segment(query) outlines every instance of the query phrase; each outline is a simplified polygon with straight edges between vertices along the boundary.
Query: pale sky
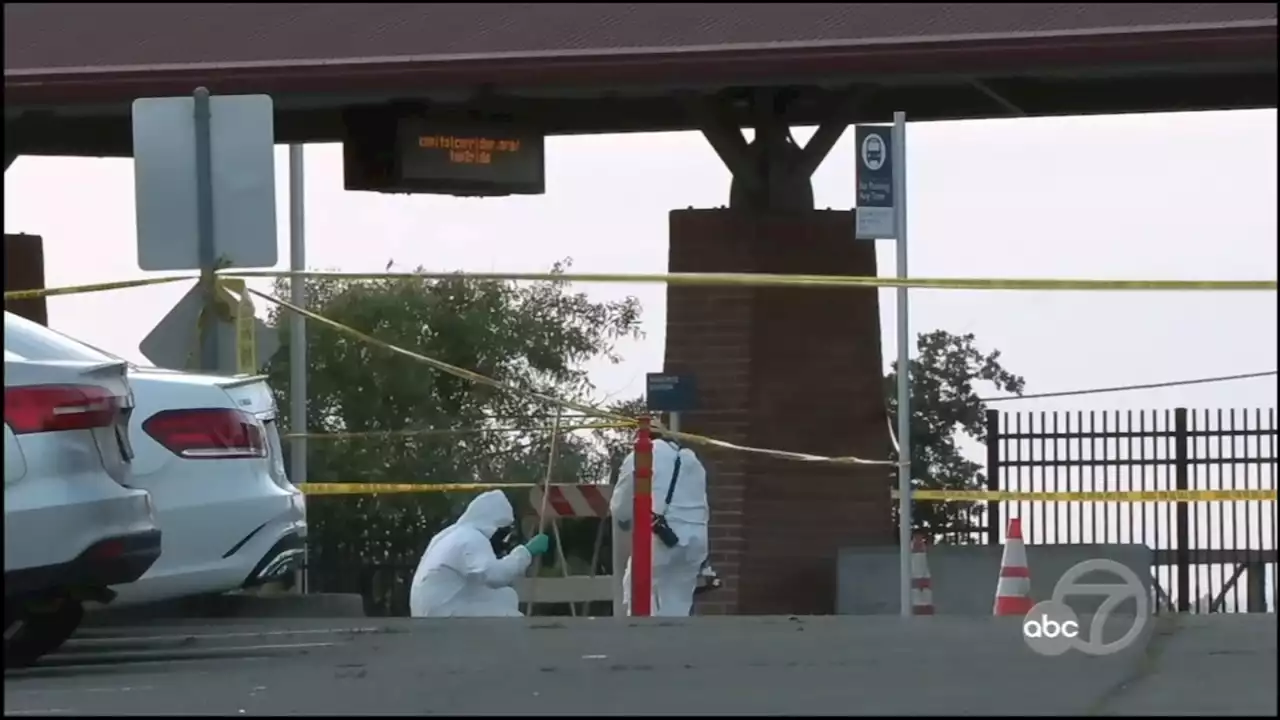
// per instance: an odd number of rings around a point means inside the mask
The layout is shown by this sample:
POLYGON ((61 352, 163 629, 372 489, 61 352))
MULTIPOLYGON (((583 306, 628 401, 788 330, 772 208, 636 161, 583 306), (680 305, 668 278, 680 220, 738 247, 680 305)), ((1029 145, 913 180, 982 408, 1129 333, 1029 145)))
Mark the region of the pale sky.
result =
MULTIPOLYGON (((1277 264, 1277 114, 1275 110, 919 124, 908 134, 909 270, 914 276, 1224 280, 1275 279, 1277 264)), ((339 145, 307 147, 306 218, 308 268, 378 272, 393 258, 398 269, 538 272, 569 256, 579 272, 664 273, 670 209, 726 205, 730 178, 705 140, 694 132, 548 139, 546 196, 485 199, 344 192, 339 145)), ((974 332, 983 348, 1000 348, 1007 368, 1026 377, 1028 394, 1271 370, 1277 367, 1277 297, 1272 293, 1129 293, 912 291, 912 331, 974 332)), ((43 235, 48 283, 52 286, 146 277, 136 266, 133 183, 130 160, 21 157, 5 176, 5 231, 43 235)), ((50 299, 52 327, 139 362, 138 343, 187 288, 173 285, 50 299)), ((1002 404, 1006 410, 1206 408, 1274 408, 1278 386, 1274 377, 1229 383, 1002 404)), ((597 299, 634 294, 644 303, 644 340, 624 346, 625 363, 594 368, 600 399, 640 395, 645 373, 662 369, 666 296, 661 285, 592 285, 583 287, 597 299)), ((814 177, 818 208, 849 209, 854 199, 854 146, 849 131, 814 177)), ((288 263, 287 151, 277 148, 280 269, 288 263)), ((895 356, 893 291, 880 292, 885 361, 895 356)), ((1241 479, 1250 487, 1275 487, 1273 464, 1241 479)), ((878 243, 881 275, 893 275, 894 245, 878 243)), ((1274 529, 1252 526, 1268 545, 1274 529)))
MULTIPOLYGON (((1218 279, 1274 279, 1276 275, 1276 112, 1271 110, 918 124, 909 128, 909 271, 915 276, 1218 279)), ((392 258, 399 269, 543 271, 559 258, 572 257, 577 272, 665 272, 669 209, 726 204, 729 176, 705 140, 696 132, 560 138, 547 140, 547 195, 488 199, 344 192, 339 145, 307 147, 307 251, 309 268, 380 272, 392 258)), ((1276 369, 1276 294, 1272 293, 1112 293, 913 291, 911 310, 912 331, 974 332, 983 346, 1002 349, 1008 368, 1027 377, 1029 393, 1276 369)), ((23 157, 5 175, 5 231, 44 235, 49 286, 146 277, 136 266, 132 167, 128 160, 23 157)), ((186 289, 175 285, 50 299, 52 326, 126 357, 143 360, 136 346, 186 289)), ((1277 389, 1275 378, 1221 384, 1016 404, 1017 409, 1205 407, 1274 407, 1277 389)), ((659 285, 589 285, 585 289, 598 298, 636 294, 644 304, 646 339, 624 347, 625 364, 598 368, 593 374, 603 396, 628 397, 642 392, 644 373, 662 369, 666 296, 659 285)), ((814 177, 817 207, 850 208, 854 197, 854 147, 849 131, 814 177)), ((280 269, 288 262, 287 150, 278 148, 280 269)), ((888 359, 895 354, 893 291, 882 291, 883 348, 888 359)), ((880 274, 893 274, 893 243, 879 241, 880 274)))

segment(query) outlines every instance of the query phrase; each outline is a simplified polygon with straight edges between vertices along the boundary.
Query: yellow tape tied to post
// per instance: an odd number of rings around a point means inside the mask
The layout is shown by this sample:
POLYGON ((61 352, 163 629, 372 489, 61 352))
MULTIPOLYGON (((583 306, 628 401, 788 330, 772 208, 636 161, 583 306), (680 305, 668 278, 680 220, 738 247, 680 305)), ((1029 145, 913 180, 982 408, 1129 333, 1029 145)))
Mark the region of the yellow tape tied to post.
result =
POLYGON ((258 372, 259 366, 256 353, 256 320, 253 302, 243 279, 225 279, 219 278, 220 290, 228 290, 238 295, 238 302, 234 305, 235 311, 234 315, 236 344, 237 374, 254 374, 258 372))
MULTIPOLYGON (((252 297, 243 279, 217 277, 215 301, 217 305, 212 316, 218 319, 214 321, 229 320, 234 324, 236 374, 256 374, 259 370, 256 352, 256 317, 252 297)), ((185 366, 189 368, 196 367, 195 359, 199 352, 202 329, 210 316, 209 308, 205 307, 201 311, 197 321, 197 330, 194 343, 185 366)))

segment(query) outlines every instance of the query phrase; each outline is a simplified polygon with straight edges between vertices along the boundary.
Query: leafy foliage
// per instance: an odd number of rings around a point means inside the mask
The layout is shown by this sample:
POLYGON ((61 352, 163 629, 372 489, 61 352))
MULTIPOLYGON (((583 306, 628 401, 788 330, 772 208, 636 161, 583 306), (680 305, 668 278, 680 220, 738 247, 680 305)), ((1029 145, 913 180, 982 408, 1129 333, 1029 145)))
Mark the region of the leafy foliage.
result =
MULTIPOLYGON (((533 482, 543 477, 549 452, 549 428, 557 410, 529 397, 530 391, 589 404, 593 390, 584 366, 600 356, 617 363, 616 342, 639 335, 640 304, 633 298, 615 302, 593 302, 561 281, 520 284, 455 277, 439 280, 394 278, 369 281, 334 278, 306 278, 308 309, 375 339, 492 378, 505 388, 458 378, 423 363, 316 322, 308 323, 308 431, 312 433, 384 433, 372 436, 314 439, 308 442, 308 480, 315 482, 384 482, 407 483, 533 482)), ((452 518, 471 495, 419 492, 411 495, 317 497, 308 502, 312 567, 413 565, 429 537, 452 518)), ((598 481, 605 473, 598 442, 591 434, 562 434, 557 451, 557 482, 598 481)), ((288 324, 278 308, 269 320, 278 327, 282 347, 267 367, 286 428, 292 425, 286 396, 289 384, 288 324)), ((527 493, 512 493, 513 505, 527 504, 527 493)), ((288 297, 288 280, 279 281, 276 295, 288 297)), ((570 262, 557 263, 552 272, 562 273, 570 262)))
MULTIPOLYGON (((585 369, 588 362, 602 357, 617 363, 616 342, 639 335, 640 306, 634 298, 616 302, 593 302, 561 281, 526 284, 458 278, 437 279, 305 279, 310 310, 377 340, 491 378, 503 387, 458 378, 418 360, 314 321, 308 327, 309 432, 350 435, 309 440, 309 480, 316 482, 474 483, 534 483, 544 478, 556 409, 530 397, 532 392, 592 404, 594 391, 585 369)), ((411 569, 430 537, 452 519, 472 495, 468 493, 418 493, 405 495, 312 497, 308 505, 313 589, 383 596, 402 604, 407 595, 405 567, 411 569)), ((913 481, 918 488, 979 488, 986 482, 980 466, 963 456, 962 438, 984 439, 984 410, 975 386, 986 383, 1005 393, 1021 393, 1025 381, 1002 368, 999 351, 983 353, 972 336, 937 331, 919 336, 917 356, 911 361, 913 481)), ((561 433, 553 476, 555 482, 616 482, 617 469, 634 438, 627 428, 607 428, 561 433)), ((981 509, 970 503, 916 503, 913 525, 937 533, 958 533, 980 521, 981 509)), ((598 538, 598 522, 567 522, 560 529, 575 572, 584 572, 594 556, 601 571, 610 556, 607 537, 598 538)), ((285 429, 293 425, 288 402, 290 337, 281 311, 275 308, 270 320, 278 329, 282 347, 268 367, 285 429)), ((610 405, 610 412, 631 418, 644 410, 642 396, 610 405)), ((896 416, 896 365, 885 378, 890 416, 896 416)), ((574 415, 563 416, 563 427, 601 422, 574 415)), ((517 508, 527 503, 527 492, 509 492, 517 508)), ((276 286, 277 296, 288 297, 287 279, 276 286)), ((543 571, 558 571, 552 556, 543 571)), ((568 260, 553 267, 563 273, 568 260)))
MULTIPOLYGON (((980 442, 986 441, 985 413, 987 409, 976 389, 978 383, 987 383, 999 392, 1021 395, 1025 386, 1025 379, 1007 371, 1001 363, 999 350, 985 353, 976 346, 974 334, 956 335, 940 330, 918 336, 916 357, 910 361, 909 380, 911 399, 911 475, 913 488, 968 490, 985 488, 986 478, 979 464, 964 456, 959 441, 966 436, 980 442)), ((973 531, 981 525, 984 508, 973 502, 914 502, 912 512, 912 528, 959 542, 974 542, 973 531)), ((896 361, 885 379, 886 394, 892 427, 897 430, 897 366, 896 361)))

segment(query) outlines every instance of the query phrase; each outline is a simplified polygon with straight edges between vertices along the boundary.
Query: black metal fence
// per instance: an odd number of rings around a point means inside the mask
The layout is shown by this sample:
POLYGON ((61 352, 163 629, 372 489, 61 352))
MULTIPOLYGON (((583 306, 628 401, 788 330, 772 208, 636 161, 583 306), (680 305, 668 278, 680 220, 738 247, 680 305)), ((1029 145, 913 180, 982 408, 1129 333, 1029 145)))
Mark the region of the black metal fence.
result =
MULTIPOLYGON (((1173 410, 1153 411, 987 412, 987 489, 997 491, 1057 492, 1127 492, 1197 490, 1276 490, 1276 410, 1173 410)), ((941 539, 955 542, 1001 544, 1008 517, 1022 518, 1025 541, 1032 544, 1141 543, 1153 548, 1157 608, 1193 612, 1263 612, 1276 610, 1277 556, 1276 501, 1270 500, 1196 502, 1035 502, 1015 501, 979 503, 963 526, 937 531, 941 539)), ((339 555, 316 533, 312 540, 310 592, 358 592, 365 597, 370 615, 406 615, 408 584, 424 541, 393 551, 382 538, 363 538, 364 545, 339 555)))
MULTIPOLYGON (((1276 410, 1179 410, 987 413, 987 481, 989 490, 1033 492, 1124 492, 1196 490, 1276 490, 1276 410)), ((1277 547, 1276 501, 1272 500, 1231 500, 1200 502, 988 502, 985 542, 999 544, 1004 532, 1002 518, 1022 518, 1024 538, 1030 544, 1143 543, 1154 549, 1156 607, 1184 612, 1263 612, 1275 610, 1277 547)))

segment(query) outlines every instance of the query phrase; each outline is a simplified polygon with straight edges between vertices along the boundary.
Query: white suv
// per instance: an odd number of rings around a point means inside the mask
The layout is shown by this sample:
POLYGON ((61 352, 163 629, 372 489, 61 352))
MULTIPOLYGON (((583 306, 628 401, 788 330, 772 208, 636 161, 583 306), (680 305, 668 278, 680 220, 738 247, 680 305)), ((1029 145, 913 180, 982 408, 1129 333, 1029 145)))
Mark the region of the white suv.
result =
MULTIPOLYGON (((150 492, 163 535, 163 554, 138 581, 115 587, 114 605, 137 604, 232 591, 287 577, 302 562, 307 528, 304 495, 286 478, 272 392, 262 376, 226 377, 128 365, 128 377, 135 399, 129 422, 134 454, 131 483, 150 492)), ((118 360, 113 356, 7 312, 5 316, 5 350, 118 360)))

